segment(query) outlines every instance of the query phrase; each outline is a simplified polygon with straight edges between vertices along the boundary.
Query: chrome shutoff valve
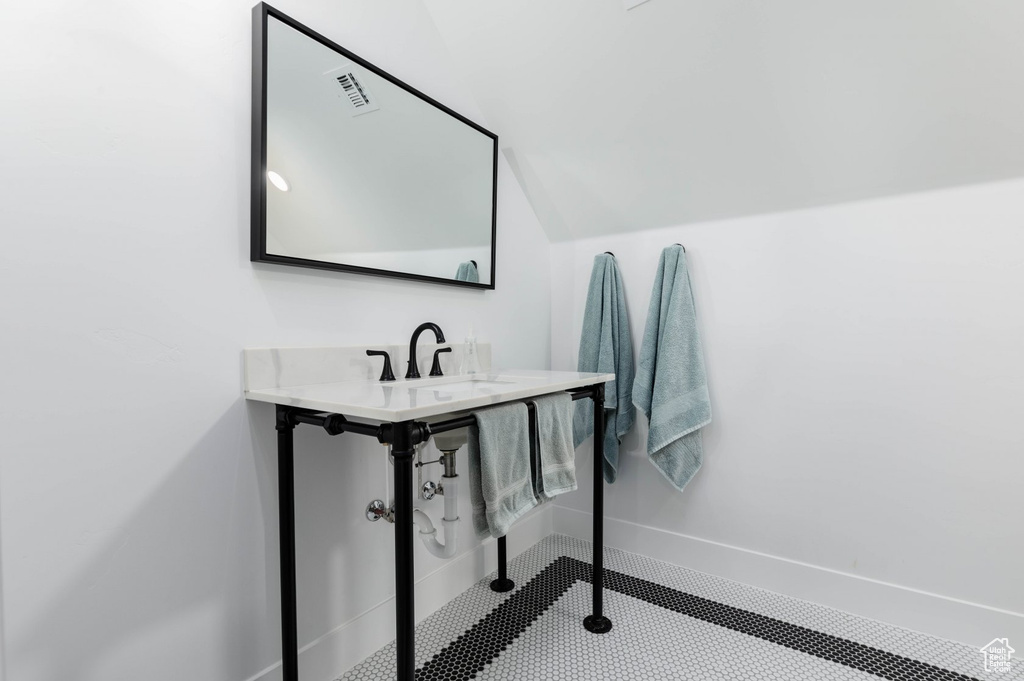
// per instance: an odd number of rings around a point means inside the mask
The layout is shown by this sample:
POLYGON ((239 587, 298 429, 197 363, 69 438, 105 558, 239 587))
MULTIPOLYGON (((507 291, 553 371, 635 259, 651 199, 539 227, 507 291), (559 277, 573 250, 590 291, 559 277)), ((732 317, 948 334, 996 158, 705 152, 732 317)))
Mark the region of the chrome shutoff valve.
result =
POLYGON ((430 500, 434 498, 438 491, 438 487, 436 483, 432 481, 428 481, 423 485, 421 495, 424 500, 430 500))
POLYGON ((365 513, 367 520, 375 522, 383 518, 389 522, 393 522, 393 507, 389 509, 382 500, 377 499, 370 502, 367 507, 365 513))

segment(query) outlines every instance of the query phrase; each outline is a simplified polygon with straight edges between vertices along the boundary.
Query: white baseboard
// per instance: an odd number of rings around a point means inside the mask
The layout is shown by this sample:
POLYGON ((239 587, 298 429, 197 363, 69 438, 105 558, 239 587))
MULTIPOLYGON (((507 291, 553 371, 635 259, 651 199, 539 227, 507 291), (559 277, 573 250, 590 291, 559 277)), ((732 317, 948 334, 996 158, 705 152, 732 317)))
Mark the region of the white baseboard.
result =
MULTIPOLYGON (((604 528, 606 545, 691 569, 780 593, 939 637, 980 646, 997 637, 1024 642, 1024 614, 1008 611, 896 585, 791 560, 616 519, 606 518, 604 528)), ((592 529, 592 513, 556 506, 554 510, 554 532, 590 541, 592 529)))
MULTIPOLYGON (((395 625, 394 600, 393 596, 334 629, 315 641, 302 647, 299 656, 299 677, 304 680, 331 681, 394 639, 395 625)), ((460 555, 433 572, 417 580, 415 609, 417 622, 421 621, 450 601, 497 568, 495 541, 490 539, 460 555)), ((553 506, 547 505, 519 521, 508 534, 507 548, 509 561, 553 532, 553 506)), ((282 681, 282 670, 279 662, 246 681, 282 681)), ((466 525, 462 532, 472 532, 466 525)))

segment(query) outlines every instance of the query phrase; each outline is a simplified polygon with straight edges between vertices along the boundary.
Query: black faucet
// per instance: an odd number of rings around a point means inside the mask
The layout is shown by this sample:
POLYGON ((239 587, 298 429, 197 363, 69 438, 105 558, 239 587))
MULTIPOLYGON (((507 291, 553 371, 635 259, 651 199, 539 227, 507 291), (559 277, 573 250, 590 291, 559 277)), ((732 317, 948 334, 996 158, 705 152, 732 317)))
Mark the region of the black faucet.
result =
POLYGON ((396 380, 392 370, 390 358, 389 354, 386 351, 367 349, 365 354, 368 356, 383 356, 383 368, 379 381, 384 382, 396 380))
POLYGON ((425 322, 417 327, 413 333, 410 342, 408 369, 405 379, 409 379, 420 378, 420 374, 418 369, 416 355, 416 348, 419 335, 425 330, 429 329, 433 331, 436 339, 437 344, 446 342, 442 329, 435 323, 431 322, 425 322))
POLYGON ((434 350, 432 366, 429 375, 429 376, 434 377, 444 376, 440 366, 439 355, 443 353, 451 353, 453 348, 447 347, 434 350))

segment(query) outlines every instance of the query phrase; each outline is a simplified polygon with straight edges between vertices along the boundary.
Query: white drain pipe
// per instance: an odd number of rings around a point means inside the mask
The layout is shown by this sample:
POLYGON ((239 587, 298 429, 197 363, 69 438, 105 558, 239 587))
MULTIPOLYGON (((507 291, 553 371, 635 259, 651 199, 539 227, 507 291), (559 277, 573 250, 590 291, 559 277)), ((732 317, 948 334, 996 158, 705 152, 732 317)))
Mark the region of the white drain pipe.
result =
POLYGON ((437 540, 437 531, 428 515, 418 508, 414 509, 414 523, 419 526, 419 535, 425 546, 432 555, 446 559, 453 557, 457 549, 458 505, 458 475, 443 478, 444 516, 442 520, 444 536, 444 544, 437 540))

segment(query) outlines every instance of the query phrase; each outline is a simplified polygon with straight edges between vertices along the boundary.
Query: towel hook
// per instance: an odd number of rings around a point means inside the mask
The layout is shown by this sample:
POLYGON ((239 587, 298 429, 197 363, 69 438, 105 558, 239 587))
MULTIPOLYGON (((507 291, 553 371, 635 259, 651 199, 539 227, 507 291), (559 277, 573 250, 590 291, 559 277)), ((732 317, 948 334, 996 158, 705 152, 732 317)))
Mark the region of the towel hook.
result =
POLYGON ((681 247, 684 253, 686 252, 685 246, 679 243, 674 244, 681 247))
POLYGON ((613 257, 615 257, 614 253, 613 253, 610 251, 606 251, 605 254, 607 254, 613 257))
POLYGON ((470 260, 471 264, 472 262, 475 268, 479 269, 477 262, 474 260, 470 260))

